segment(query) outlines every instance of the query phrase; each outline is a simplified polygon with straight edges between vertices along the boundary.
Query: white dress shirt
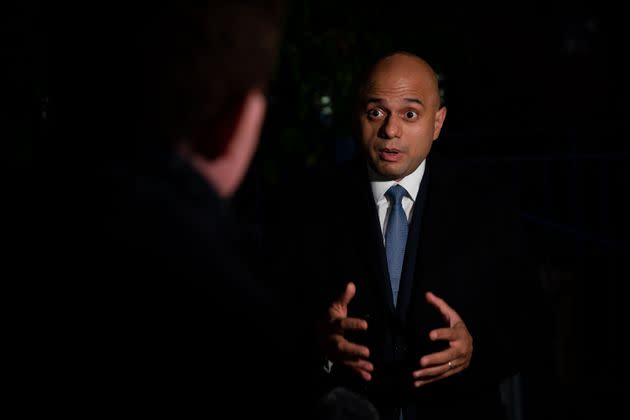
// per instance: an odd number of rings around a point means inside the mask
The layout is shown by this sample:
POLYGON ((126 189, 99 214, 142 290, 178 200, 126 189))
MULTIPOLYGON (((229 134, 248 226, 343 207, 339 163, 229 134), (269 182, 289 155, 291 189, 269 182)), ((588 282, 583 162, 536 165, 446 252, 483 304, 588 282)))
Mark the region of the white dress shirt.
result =
POLYGON ((419 187, 426 167, 426 160, 423 160, 416 170, 399 181, 384 181, 378 180, 378 176, 372 168, 368 167, 370 182, 372 191, 377 208, 383 241, 385 240, 386 226, 390 208, 389 200, 384 195, 391 186, 398 184, 405 188, 407 194, 402 199, 402 205, 407 217, 407 221, 410 222, 419 187))

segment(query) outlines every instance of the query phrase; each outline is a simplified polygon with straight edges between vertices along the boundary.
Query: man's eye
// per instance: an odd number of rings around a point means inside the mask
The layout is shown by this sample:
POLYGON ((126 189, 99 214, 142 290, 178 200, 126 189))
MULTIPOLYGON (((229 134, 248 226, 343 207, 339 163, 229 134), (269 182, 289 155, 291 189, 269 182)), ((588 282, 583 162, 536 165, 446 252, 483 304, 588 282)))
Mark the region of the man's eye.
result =
POLYGON ((374 108, 368 111, 368 115, 373 118, 377 118, 383 115, 381 110, 377 108, 374 108))
POLYGON ((405 117, 408 119, 413 119, 417 117, 417 113, 414 111, 408 111, 405 113, 405 117))

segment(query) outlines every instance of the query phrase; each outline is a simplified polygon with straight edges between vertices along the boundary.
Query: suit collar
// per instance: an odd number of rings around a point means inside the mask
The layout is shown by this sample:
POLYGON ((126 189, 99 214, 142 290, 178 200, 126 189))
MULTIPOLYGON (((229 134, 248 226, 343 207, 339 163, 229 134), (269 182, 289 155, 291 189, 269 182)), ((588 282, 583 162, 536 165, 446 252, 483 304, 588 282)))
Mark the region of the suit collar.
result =
POLYGON ((405 188, 410 197, 414 202, 416 201, 419 188, 426 166, 426 158, 413 172, 399 181, 383 180, 379 179, 374 170, 367 164, 368 178, 369 178, 372 192, 375 203, 382 199, 386 191, 393 185, 398 184, 405 188))

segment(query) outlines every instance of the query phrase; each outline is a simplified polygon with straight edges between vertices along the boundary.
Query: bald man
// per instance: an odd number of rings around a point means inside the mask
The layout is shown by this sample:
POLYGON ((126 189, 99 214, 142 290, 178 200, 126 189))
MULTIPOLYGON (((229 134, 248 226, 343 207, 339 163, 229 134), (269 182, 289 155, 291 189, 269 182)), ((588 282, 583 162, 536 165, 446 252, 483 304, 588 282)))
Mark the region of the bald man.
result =
POLYGON ((315 290, 328 290, 323 340, 324 369, 329 386, 344 386, 365 396, 376 406, 382 420, 449 419, 471 418, 504 419, 506 415, 500 395, 500 383, 520 370, 538 342, 532 339, 540 318, 528 309, 537 306, 542 295, 536 288, 537 281, 522 249, 516 204, 505 197, 505 190, 490 167, 482 168, 450 161, 431 151, 445 123, 446 109, 441 103, 436 74, 426 60, 406 52, 395 52, 376 61, 359 87, 357 114, 361 152, 351 163, 341 166, 330 178, 318 177, 319 188, 308 192, 316 199, 303 207, 314 210, 305 226, 307 251, 301 263, 315 290))
POLYGON ((418 169, 429 153, 432 143, 438 138, 446 116, 446 108, 440 106, 440 100, 437 79, 431 67, 421 58, 408 54, 398 53, 382 59, 373 69, 360 93, 360 107, 359 116, 363 149, 375 174, 384 181, 398 181, 410 175, 418 169))

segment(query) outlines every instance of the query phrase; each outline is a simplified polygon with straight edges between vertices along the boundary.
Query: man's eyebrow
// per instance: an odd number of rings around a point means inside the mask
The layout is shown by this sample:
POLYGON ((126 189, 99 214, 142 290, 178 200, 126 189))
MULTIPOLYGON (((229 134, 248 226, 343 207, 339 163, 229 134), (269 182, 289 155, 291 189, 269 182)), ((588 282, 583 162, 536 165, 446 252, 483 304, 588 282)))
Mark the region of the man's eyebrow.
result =
POLYGON ((416 98, 404 98, 404 101, 414 103, 416 103, 424 106, 424 104, 420 99, 416 98))
MULTIPOLYGON (((410 103, 416 103, 420 105, 424 106, 424 102, 421 100, 417 98, 403 98, 404 101, 410 103)), ((376 97, 368 97, 366 101, 367 104, 375 103, 378 104, 383 102, 383 99, 376 97)))

